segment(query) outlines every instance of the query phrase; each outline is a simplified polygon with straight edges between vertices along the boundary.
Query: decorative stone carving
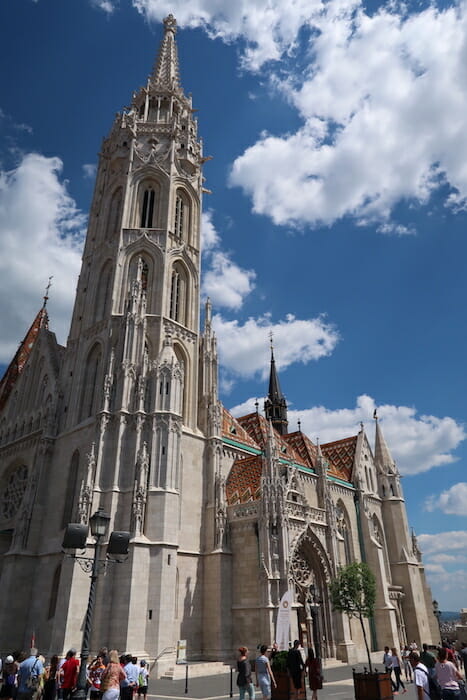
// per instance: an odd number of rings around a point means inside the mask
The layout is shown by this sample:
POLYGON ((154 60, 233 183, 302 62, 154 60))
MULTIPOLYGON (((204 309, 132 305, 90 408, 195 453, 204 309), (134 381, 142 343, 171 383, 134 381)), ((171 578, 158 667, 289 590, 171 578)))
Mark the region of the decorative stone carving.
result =
POLYGON ((87 461, 86 473, 81 483, 78 505, 78 521, 83 524, 88 524, 89 520, 89 515, 92 503, 92 498, 94 482, 94 478, 96 467, 95 443, 93 441, 90 452, 86 455, 87 461))

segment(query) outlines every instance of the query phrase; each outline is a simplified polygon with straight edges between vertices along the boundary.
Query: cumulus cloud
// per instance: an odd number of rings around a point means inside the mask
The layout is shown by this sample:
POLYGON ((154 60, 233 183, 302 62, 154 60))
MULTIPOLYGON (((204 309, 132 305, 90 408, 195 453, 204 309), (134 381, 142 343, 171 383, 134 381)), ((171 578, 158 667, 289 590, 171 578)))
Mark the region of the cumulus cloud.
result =
POLYGON ((213 326, 218 337, 219 351, 222 365, 229 373, 246 378, 259 374, 264 379, 269 370, 269 360, 268 335, 272 331, 274 338, 274 344, 277 349, 277 369, 284 369, 293 363, 301 362, 306 365, 309 361, 319 359, 328 355, 334 350, 339 338, 337 330, 322 317, 301 320, 290 314, 283 320, 274 322, 269 314, 256 318, 250 318, 244 323, 237 320, 227 320, 218 314, 213 316, 213 326))
POLYGON ((440 494, 432 495, 426 500, 425 507, 428 511, 434 511, 435 509, 439 509, 446 514, 463 516, 467 516, 467 483, 461 482, 454 485, 440 494))
POLYGON ((233 163, 231 183, 242 188, 252 199, 254 211, 269 216, 279 225, 329 225, 346 216, 364 224, 375 223, 381 233, 403 235, 413 232, 413 226, 390 222, 393 209, 401 201, 425 205, 435 190, 445 193, 445 205, 464 210, 467 202, 467 138, 464 127, 467 102, 467 8, 464 2, 438 9, 434 4, 410 15, 403 4, 388 3, 372 13, 358 0, 293 0, 244 0, 220 4, 211 0, 133 0, 133 5, 150 20, 159 20, 172 11, 182 26, 203 26, 211 37, 221 37, 225 42, 241 39, 243 66, 258 71, 265 63, 282 59, 281 64, 269 63, 268 71, 273 83, 298 110, 303 124, 293 134, 264 134, 233 163))
POLYGON ((467 531, 453 531, 443 532, 436 534, 421 534, 417 536, 418 543, 425 557, 429 557, 434 554, 450 552, 460 550, 463 554, 467 549, 467 531))
POLYGON ((205 269, 202 282, 202 292, 204 297, 209 297, 215 307, 225 307, 231 309, 238 309, 242 306, 244 299, 253 289, 256 275, 254 271, 241 268, 232 259, 230 254, 221 249, 221 239, 213 223, 213 211, 208 211, 202 214, 202 247, 205 264, 205 269))
POLYGON ((75 290, 73 280, 77 279, 80 266, 83 231, 86 219, 68 193, 65 182, 61 179, 62 161, 58 158, 47 158, 34 152, 23 156, 18 166, 11 171, 0 171, 0 224, 2 248, 0 259, 0 295, 2 299, 11 301, 0 306, 0 326, 2 330, 0 342, 0 362, 9 362, 42 303, 42 298, 49 275, 53 275, 53 287, 50 293, 49 310, 53 321, 52 328, 57 334, 60 342, 65 342, 75 290), (15 289, 14 298, 10 293, 15 289))
MULTIPOLYGON (((188 4, 185 0, 132 0, 133 6, 149 20, 160 21, 169 13, 174 13, 180 26, 204 27, 210 36, 229 42, 241 37, 245 42, 242 58, 242 63, 251 70, 258 70, 266 61, 279 59, 284 52, 290 52, 294 46, 301 28, 310 22, 310 16, 318 16, 325 4, 320 0, 295 0, 291 3, 284 0, 242 0, 220 3, 215 0, 194 0, 188 4)), ((350 3, 354 0, 340 0, 341 4, 350 3)))
MULTIPOLYGON (((415 408, 402 406, 383 405, 378 407, 378 413, 385 438, 401 473, 407 475, 412 475, 427 471, 434 467, 451 464, 457 459, 453 452, 466 436, 464 427, 449 417, 439 418, 434 416, 418 415, 415 408)), ((359 429, 360 422, 367 423, 371 418, 376 407, 375 399, 367 395, 362 395, 357 398, 355 407, 331 410, 319 405, 301 410, 289 409, 288 418, 292 430, 300 419, 302 430, 313 439, 324 443, 355 435, 359 429)), ((234 415, 242 415, 243 408, 248 408, 245 413, 252 411, 255 399, 252 398, 242 404, 231 409, 234 415)))

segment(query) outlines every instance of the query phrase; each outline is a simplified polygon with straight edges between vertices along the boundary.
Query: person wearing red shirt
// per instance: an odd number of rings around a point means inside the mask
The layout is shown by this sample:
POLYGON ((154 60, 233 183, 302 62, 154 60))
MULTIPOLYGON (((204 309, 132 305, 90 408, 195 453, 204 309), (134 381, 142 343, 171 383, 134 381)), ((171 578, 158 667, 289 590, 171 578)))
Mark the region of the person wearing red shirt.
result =
POLYGON ((76 687, 80 662, 76 657, 76 649, 70 649, 67 653, 65 661, 61 667, 60 671, 62 695, 63 700, 69 700, 73 691, 76 687))

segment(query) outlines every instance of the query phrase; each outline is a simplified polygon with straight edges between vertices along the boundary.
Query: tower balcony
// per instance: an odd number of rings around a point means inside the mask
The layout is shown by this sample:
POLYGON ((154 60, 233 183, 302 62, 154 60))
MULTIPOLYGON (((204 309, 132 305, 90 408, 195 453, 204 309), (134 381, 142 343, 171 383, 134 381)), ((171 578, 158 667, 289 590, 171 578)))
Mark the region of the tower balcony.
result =
POLYGON ((167 230, 159 228, 134 228, 130 229, 126 228, 122 230, 123 245, 127 246, 144 236, 160 248, 165 248, 167 240, 167 230))

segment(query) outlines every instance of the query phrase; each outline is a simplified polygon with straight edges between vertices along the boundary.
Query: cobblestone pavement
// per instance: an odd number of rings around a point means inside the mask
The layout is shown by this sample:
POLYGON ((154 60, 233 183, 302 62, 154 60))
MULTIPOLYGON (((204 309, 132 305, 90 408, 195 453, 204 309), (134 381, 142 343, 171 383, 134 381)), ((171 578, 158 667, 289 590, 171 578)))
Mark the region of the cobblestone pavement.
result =
MULTIPOLYGON (((232 696, 230 673, 188 679, 188 692, 185 694, 185 680, 150 680, 148 699, 153 700, 184 700, 188 699, 203 700, 228 700, 232 697, 238 700, 238 690, 236 686, 236 673, 232 673, 232 696)), ((319 700, 354 700, 354 694, 352 676, 352 665, 341 665, 324 670, 324 681, 323 688, 318 694, 319 700)), ((410 700, 415 697, 411 684, 406 684, 408 691, 404 697, 410 700)), ((257 690, 256 699, 261 700, 261 693, 257 690)), ((307 690, 307 698, 311 699, 311 691, 307 690)), ((362 670, 362 666, 357 666, 358 670, 362 670)))

